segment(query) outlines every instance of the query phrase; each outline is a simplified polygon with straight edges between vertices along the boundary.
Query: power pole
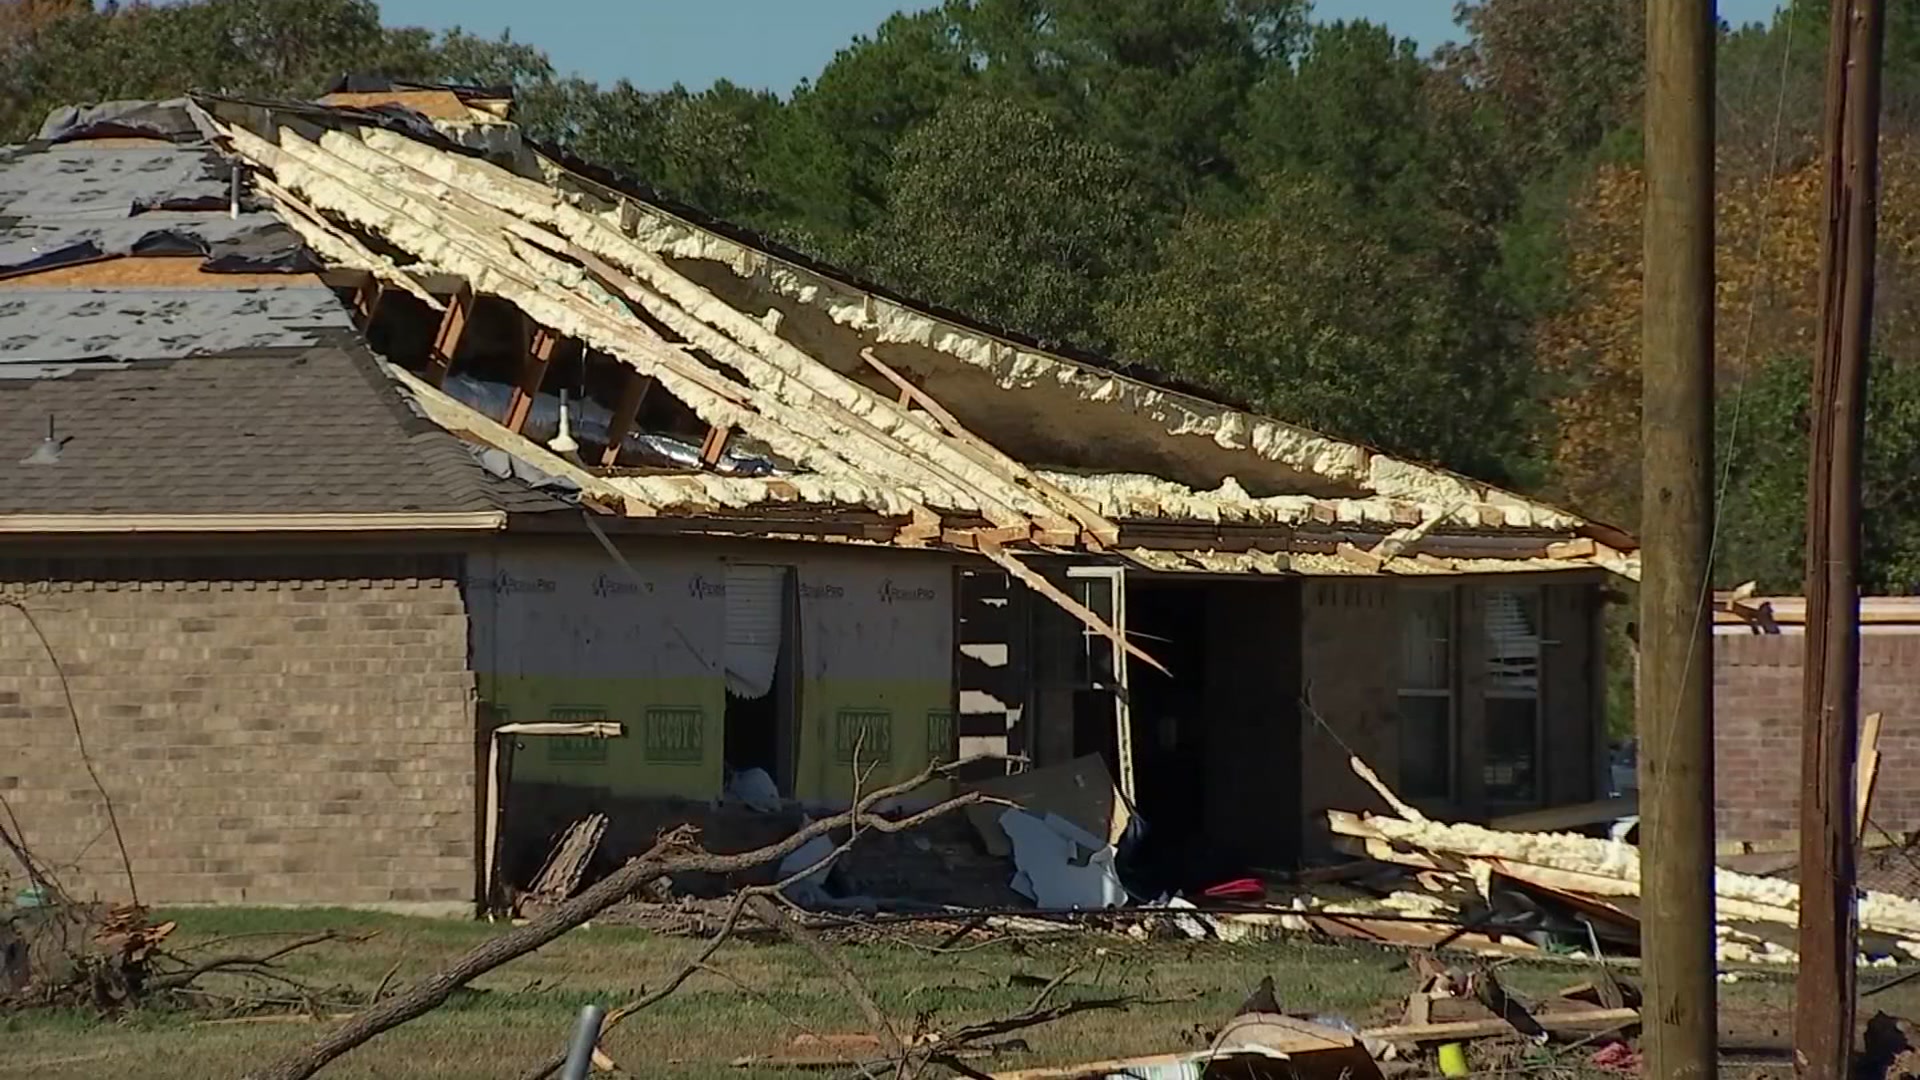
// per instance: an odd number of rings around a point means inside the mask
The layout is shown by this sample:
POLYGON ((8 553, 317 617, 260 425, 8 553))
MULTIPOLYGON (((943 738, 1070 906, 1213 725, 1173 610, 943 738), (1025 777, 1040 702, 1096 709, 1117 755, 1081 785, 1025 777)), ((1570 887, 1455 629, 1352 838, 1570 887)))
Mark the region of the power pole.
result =
POLYGON ((1642 917, 1646 1075, 1661 1080, 1703 1080, 1716 1075, 1717 1029, 1713 868, 1712 671, 1709 566, 1713 517, 1714 102, 1717 20, 1712 0, 1649 0, 1647 5, 1646 168, 1643 327, 1643 465, 1640 742, 1642 917))
POLYGON ((1807 604, 1800 831, 1800 965, 1795 1020, 1796 1069, 1807 1080, 1843 1080, 1849 1075, 1855 1015, 1856 963, 1856 858, 1854 772, 1858 749, 1859 659, 1860 451, 1863 438, 1877 225, 1878 147, 1884 0, 1833 0, 1825 118, 1825 189, 1818 355, 1813 370, 1805 586, 1807 604))

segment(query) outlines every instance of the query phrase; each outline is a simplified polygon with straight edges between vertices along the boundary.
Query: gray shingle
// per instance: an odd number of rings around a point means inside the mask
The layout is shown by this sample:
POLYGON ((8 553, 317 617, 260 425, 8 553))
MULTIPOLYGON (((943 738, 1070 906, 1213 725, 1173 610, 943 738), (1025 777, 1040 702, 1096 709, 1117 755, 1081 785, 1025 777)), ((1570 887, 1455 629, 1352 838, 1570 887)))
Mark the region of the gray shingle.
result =
POLYGON ((95 359, 169 359, 240 351, 315 345, 329 332, 351 330, 351 320, 330 288, 316 284, 246 289, 185 288, 167 289, 37 289, 0 287, 0 381, 11 365, 95 359))
POLYGON ((182 359, 38 380, 0 380, 0 514, 151 513, 155 514, 444 512, 561 509, 562 503, 486 473, 454 437, 409 413, 365 350, 355 343, 276 353, 182 359), (57 465, 23 464, 45 435, 50 416, 64 442, 57 465))

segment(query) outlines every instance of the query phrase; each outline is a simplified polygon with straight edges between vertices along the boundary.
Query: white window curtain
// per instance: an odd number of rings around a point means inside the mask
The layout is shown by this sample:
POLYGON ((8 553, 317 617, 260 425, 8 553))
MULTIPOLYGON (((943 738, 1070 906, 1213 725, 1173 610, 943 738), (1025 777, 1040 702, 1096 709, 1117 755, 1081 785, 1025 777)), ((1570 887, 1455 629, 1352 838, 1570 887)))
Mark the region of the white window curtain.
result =
POLYGON ((755 565, 729 565, 726 572, 724 669, 727 693, 742 699, 759 699, 772 689, 784 631, 784 602, 786 567, 755 565))

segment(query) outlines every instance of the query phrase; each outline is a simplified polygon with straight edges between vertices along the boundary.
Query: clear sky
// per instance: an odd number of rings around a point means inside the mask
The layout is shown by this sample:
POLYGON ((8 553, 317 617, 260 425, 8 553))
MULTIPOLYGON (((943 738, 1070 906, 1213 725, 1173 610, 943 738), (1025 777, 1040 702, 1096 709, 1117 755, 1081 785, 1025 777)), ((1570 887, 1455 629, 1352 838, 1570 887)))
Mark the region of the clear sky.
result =
MULTIPOLYGON (((722 77, 749 87, 788 91, 801 79, 812 76, 855 35, 868 33, 895 9, 932 5, 888 0, 466 0, 380 0, 384 18, 390 25, 420 25, 442 30, 455 24, 490 37, 510 28, 515 38, 545 49, 558 70, 608 82, 624 77, 644 89, 663 89, 677 82, 699 89, 722 77)), ((1365 17, 1379 22, 1429 48, 1458 36, 1451 15, 1453 0, 1316 0, 1316 14, 1324 19, 1365 17)), ((1779 0, 1718 0, 1721 18, 1735 24, 1766 19, 1779 5, 1779 0)))

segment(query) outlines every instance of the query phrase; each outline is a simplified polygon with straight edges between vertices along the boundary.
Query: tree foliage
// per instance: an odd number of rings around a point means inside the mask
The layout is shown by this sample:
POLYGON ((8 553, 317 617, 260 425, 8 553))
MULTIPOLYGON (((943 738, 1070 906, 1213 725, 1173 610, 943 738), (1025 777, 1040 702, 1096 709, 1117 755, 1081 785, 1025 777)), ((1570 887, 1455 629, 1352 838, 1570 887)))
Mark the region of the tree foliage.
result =
POLYGON ((889 179, 890 213, 862 239, 862 253, 873 272, 913 294, 938 297, 952 306, 1047 339, 1092 347, 1103 346, 1096 318, 1098 304, 1116 275, 1138 267, 1149 250, 1147 184, 1123 152, 1107 144, 1068 133, 1045 115, 989 95, 959 97, 900 143, 889 179))
MULTIPOLYGON (((1720 547, 1720 565, 1770 592, 1796 593, 1802 576, 1808 476, 1809 382, 1806 361, 1793 354, 1779 354, 1758 365, 1719 405, 1721 443, 1735 448, 1729 460, 1720 547)), ((1864 451, 1861 464, 1863 588, 1868 594, 1909 594, 1920 588, 1920 475, 1913 467, 1913 447, 1920 444, 1920 364, 1880 355, 1871 364, 1864 451)))

